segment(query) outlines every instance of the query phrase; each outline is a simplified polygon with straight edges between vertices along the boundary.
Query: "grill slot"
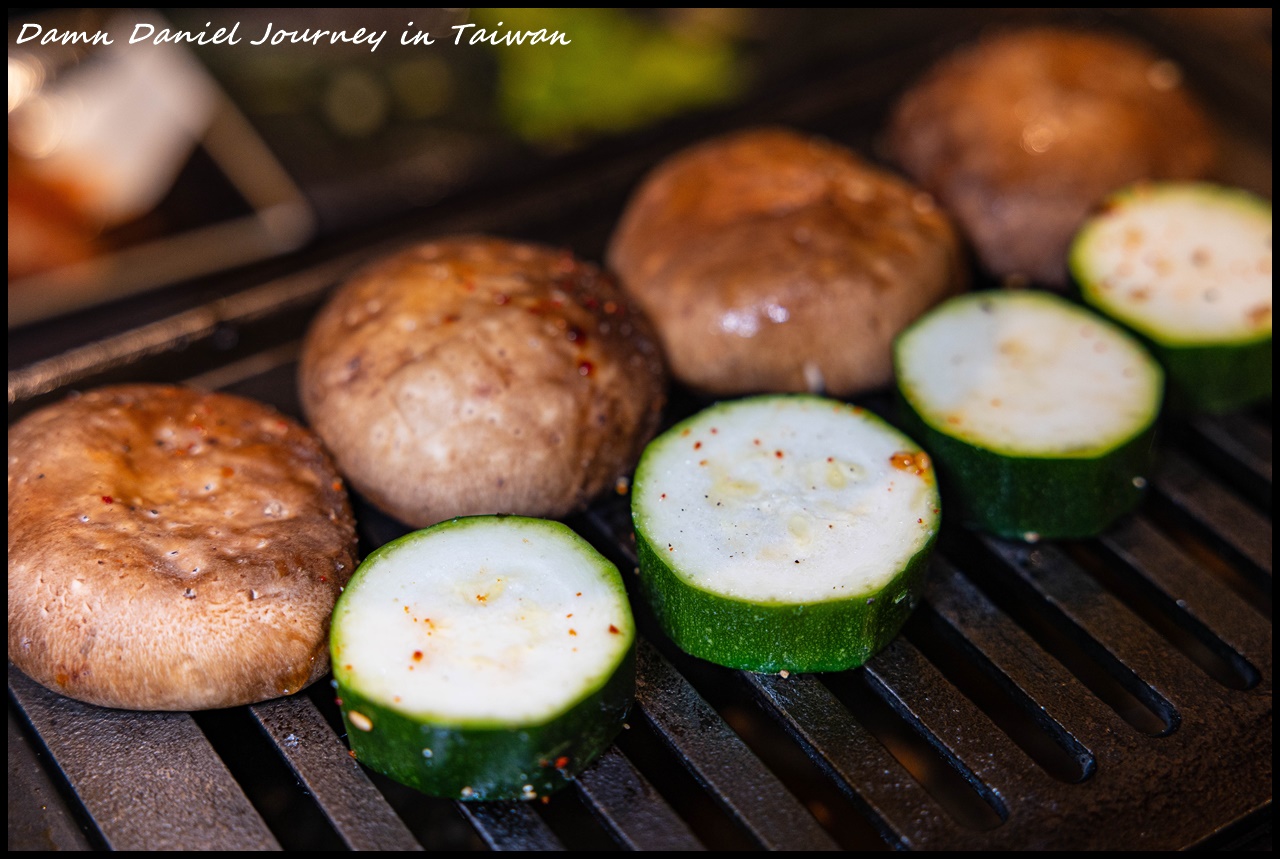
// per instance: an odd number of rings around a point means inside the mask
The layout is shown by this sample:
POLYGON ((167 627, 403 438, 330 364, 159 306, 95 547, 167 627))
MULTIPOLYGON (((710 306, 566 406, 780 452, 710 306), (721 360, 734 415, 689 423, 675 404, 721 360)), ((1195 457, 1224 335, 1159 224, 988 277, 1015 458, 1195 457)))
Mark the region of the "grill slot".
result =
POLYGON ((1188 447, 1194 452, 1198 452, 1210 470, 1228 477, 1243 495, 1268 516, 1272 511, 1272 474, 1273 442, 1270 427, 1245 413, 1213 419, 1197 418, 1189 422, 1184 437, 1188 447))
MULTIPOLYGON (((760 676, 706 665, 673 650, 639 600, 638 702, 618 743, 551 804, 468 804, 428 798, 363 769, 348 754, 331 688, 323 682, 292 698, 206 715, 108 711, 60 698, 10 668, 10 847, 59 846, 128 849, 273 849, 281 847, 380 849, 750 849, 1150 849, 1257 845, 1259 826, 1268 845, 1272 782, 1271 472, 1272 428, 1269 408, 1251 414, 1170 422, 1161 441, 1162 461, 1142 509, 1094 541, 1033 546, 974 536, 946 526, 924 603, 901 637, 863 669, 834 676, 760 676), (299 834, 290 817, 314 822, 299 834)), ((295 417, 298 340, 326 292, 362 262, 418 236, 481 230, 564 244, 598 260, 627 189, 656 158, 702 136, 750 122, 784 121, 855 143, 867 152, 891 96, 928 58, 975 31, 941 11, 936 40, 871 55, 854 70, 814 77, 739 110, 697 119, 515 189, 463 198, 392 240, 354 243, 289 275, 10 372, 10 420, 77 387, 123 380, 186 380, 269 402, 295 417)), ((619 566, 633 591, 634 554, 626 498, 610 497, 569 522, 619 566)), ((406 529, 356 499, 363 555, 406 529)), ((686 415, 702 403, 677 390, 668 418, 686 415)), ((886 397, 861 404, 891 416, 886 397)))
POLYGON ((672 749, 649 719, 645 709, 639 706, 630 714, 626 728, 616 743, 620 751, 650 782, 660 793, 660 800, 679 816, 683 825, 696 840, 709 847, 747 851, 760 850, 758 843, 742 830, 732 815, 700 784, 695 776, 684 764, 677 750, 672 749))
POLYGON ((1160 534, 1140 517, 1133 517, 1098 540, 1099 547, 1119 563, 1109 563, 1089 547, 1071 547, 1073 556, 1087 568, 1091 575, 1209 676, 1228 688, 1246 691, 1258 682, 1258 672, 1246 659, 1214 633, 1196 613, 1193 607, 1204 588, 1195 588, 1196 570, 1185 563, 1160 534))
POLYGON ((1019 585, 1030 589, 1038 603, 1044 605, 1052 622, 1156 720, 1156 725, 1140 724, 1125 712, 1126 720, 1145 733, 1155 736, 1167 735, 1177 727, 1179 717, 1171 704, 1144 678, 1163 673, 1153 632, 1135 618, 1081 570, 1060 550, 1050 545, 1035 547, 984 537, 982 542, 1006 566, 1006 573, 1017 577, 1019 585))
POLYGON ((529 805, 515 802, 495 802, 482 804, 459 804, 461 812, 475 828, 489 848, 495 850, 524 850, 543 851, 564 850, 564 845, 556 835, 529 805))
POLYGON ((219 757, 264 821, 270 821, 273 834, 284 850, 327 849, 343 845, 340 835, 341 820, 331 821, 310 791, 293 789, 295 785, 302 787, 293 774, 286 755, 287 747, 278 747, 259 727, 249 706, 196 712, 191 714, 213 752, 219 757))
POLYGON ((639 647, 637 664, 638 702, 663 739, 679 754, 694 775, 760 844, 768 849, 795 849, 816 850, 833 849, 836 845, 809 813, 748 748, 720 717, 653 646, 644 641, 639 647))
POLYGON ((97 708, 57 696, 10 667, 9 690, 57 762, 108 847, 118 850, 206 849, 275 849, 280 845, 206 739, 193 718, 185 713, 138 713, 97 708))
POLYGON ((864 674, 867 685, 934 747, 940 752, 945 762, 969 783, 993 814, 979 814, 960 822, 967 828, 983 833, 993 831, 1008 819, 1009 809, 1000 796, 999 773, 1023 770, 1041 772, 1015 747, 997 737, 998 729, 977 707, 943 679, 941 674, 908 640, 900 636, 867 664, 864 674))
POLYGON ((294 696, 248 707, 255 720, 285 760, 303 788, 311 795, 346 846, 358 850, 410 850, 422 848, 357 762, 347 755, 347 749, 308 696, 294 696))
POLYGON ((904 772, 919 782, 931 799, 961 828, 984 832, 1000 825, 1002 809, 992 801, 962 762, 951 756, 939 742, 909 711, 904 709, 884 686, 873 679, 871 669, 823 677, 819 680, 848 711, 853 720, 859 723, 893 758, 904 772))
POLYGON ((702 844, 627 758, 615 748, 607 751, 593 768, 578 779, 578 787, 590 805, 600 813, 602 821, 622 846, 635 850, 703 850, 702 844))
POLYGON ((1182 524, 1207 540, 1223 556, 1238 567, 1240 573, 1270 598, 1272 574, 1272 535, 1269 521, 1217 482, 1185 456, 1173 450, 1165 450, 1162 455, 1153 486, 1158 499, 1168 505, 1182 524))
POLYGON ((1077 783, 1088 777, 1096 765, 1092 755, 1032 699, 987 661, 983 655, 970 645, 963 632, 944 620, 928 601, 919 606, 905 631, 907 636, 961 693, 976 703, 1015 744, 1049 775, 1065 783, 1077 783))
POLYGON ((1012 619, 1036 644, 1064 666, 1088 691, 1135 730, 1155 736, 1168 729, 1168 722, 1134 688, 1143 684, 1108 657, 1105 651, 1074 625, 1058 607, 979 544, 977 548, 958 556, 965 559, 965 569, 971 581, 980 586, 982 593, 1012 619))

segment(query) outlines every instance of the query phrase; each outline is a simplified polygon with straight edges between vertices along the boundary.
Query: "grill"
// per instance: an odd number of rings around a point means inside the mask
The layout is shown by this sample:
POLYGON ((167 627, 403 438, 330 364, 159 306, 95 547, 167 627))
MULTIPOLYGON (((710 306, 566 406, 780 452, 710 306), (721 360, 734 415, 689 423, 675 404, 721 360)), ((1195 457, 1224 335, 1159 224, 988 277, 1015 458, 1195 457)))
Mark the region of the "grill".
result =
MULTIPOLYGON (((925 599, 898 639, 861 669, 833 675, 759 676, 702 663, 679 652, 662 635, 642 601, 634 600, 640 632, 637 702, 615 746, 550 803, 467 804, 428 798, 365 770, 349 757, 331 687, 323 682, 298 695, 249 707, 190 714, 110 711, 63 699, 9 668, 9 848, 212 849, 1135 849, 1271 847, 1271 410, 1253 412, 1165 424, 1159 465, 1142 508, 1096 540, 1027 545, 944 528, 925 599)), ((296 358, 305 324, 333 286, 365 261, 420 236, 481 230, 562 245, 598 260, 629 188, 657 158, 703 136, 751 123, 780 122, 828 135, 869 153, 891 99, 926 61, 974 32, 971 22, 925 42, 919 35, 869 56, 815 70, 735 108, 601 147, 517 187, 462 195, 390 237, 359 236, 269 278, 25 365, 9 374, 9 420, 78 388, 124 380, 183 381, 257 398, 297 417, 296 358)), ((1239 151, 1260 151, 1269 188, 1270 88, 1261 107, 1231 68, 1206 77, 1211 100, 1251 127, 1233 130, 1239 151)), ((567 522, 628 574, 636 566, 626 499, 612 496, 567 522)), ((364 555, 406 529, 355 499, 364 555)), ((36 333, 72 342, 93 324, 72 319, 36 333)), ((677 390, 667 414, 674 421, 704 404, 677 390)), ((889 401, 873 397, 860 403, 893 419, 889 401)), ((1191 73, 1199 68, 1195 53, 1173 51, 1191 73)))

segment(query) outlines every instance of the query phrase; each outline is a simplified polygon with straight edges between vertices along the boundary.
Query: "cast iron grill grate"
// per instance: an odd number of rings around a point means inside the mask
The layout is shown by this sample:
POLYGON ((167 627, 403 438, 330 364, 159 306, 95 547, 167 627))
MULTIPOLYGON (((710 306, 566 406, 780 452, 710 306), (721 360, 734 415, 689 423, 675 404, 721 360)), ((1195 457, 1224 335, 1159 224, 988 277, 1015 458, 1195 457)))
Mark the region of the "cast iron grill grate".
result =
MULTIPOLYGON (((900 637, 862 669, 835 675, 756 676, 691 660, 666 641, 639 600, 638 701, 616 746, 551 803, 464 804, 424 797, 361 768, 348 754, 329 685, 251 707, 197 714, 113 712, 60 698, 10 668, 10 845, 131 849, 904 849, 1155 849, 1268 843, 1271 796, 1271 412, 1267 410, 1166 425, 1160 465, 1141 510, 1095 540, 1030 545, 980 537, 945 526, 925 600, 900 637)), ((186 381, 261 399, 297 416, 294 376, 300 333, 327 291, 360 263, 416 236, 484 230, 565 245, 597 260, 627 190, 648 164, 687 141, 748 122, 783 121, 872 150, 869 134, 893 94, 935 47, 906 49, 806 88, 683 127, 678 139, 654 140, 500 195, 461 201, 410 233, 308 265, 293 274, 9 373, 10 420, 75 388, 123 380, 186 381)), ((569 522, 629 575, 635 563, 626 498, 610 497, 569 522)), ((406 529, 357 501, 363 554, 406 529)), ((672 421, 702 404, 678 393, 667 415, 672 421)), ((873 399, 862 404, 892 419, 887 403, 873 399)))

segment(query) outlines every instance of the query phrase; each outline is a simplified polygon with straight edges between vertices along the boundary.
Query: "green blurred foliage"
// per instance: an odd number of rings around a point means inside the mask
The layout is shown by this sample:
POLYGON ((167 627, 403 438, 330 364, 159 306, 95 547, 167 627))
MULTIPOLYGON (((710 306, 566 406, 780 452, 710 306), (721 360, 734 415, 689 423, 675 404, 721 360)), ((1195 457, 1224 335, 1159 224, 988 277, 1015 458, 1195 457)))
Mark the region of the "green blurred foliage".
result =
POLYGON ((480 28, 500 34, 515 30, 559 30, 572 42, 568 44, 490 46, 498 62, 498 105, 505 122, 523 139, 536 143, 563 147, 594 133, 616 133, 646 125, 667 116, 731 99, 745 84, 736 35, 746 10, 674 10, 662 15, 619 9, 473 9, 469 20, 478 25, 468 31, 468 37, 480 28))

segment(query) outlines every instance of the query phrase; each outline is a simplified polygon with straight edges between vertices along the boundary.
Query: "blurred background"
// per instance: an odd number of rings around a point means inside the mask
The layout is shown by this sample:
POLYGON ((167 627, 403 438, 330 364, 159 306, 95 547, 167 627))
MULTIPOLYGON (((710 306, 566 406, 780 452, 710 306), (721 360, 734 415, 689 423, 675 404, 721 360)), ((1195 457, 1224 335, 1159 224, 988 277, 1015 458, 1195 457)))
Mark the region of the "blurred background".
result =
MULTIPOLYGON (((400 218, 466 192, 498 189, 572 161, 598 157, 618 141, 655 140, 689 116, 724 114, 767 98, 804 98, 812 82, 852 65, 875 70, 874 57, 970 23, 973 10, 585 9, 9 9, 9 326, 11 330, 164 287, 190 283, 325 244, 331 237, 393 229, 400 218), (527 31, 563 32, 570 44, 496 45, 472 36, 527 31), (386 33, 371 51, 370 33, 386 33), (108 32, 114 45, 90 38, 108 32)), ((1265 92, 1266 124, 1270 128, 1271 9, 1075 11, 1113 26, 1116 19, 1189 49, 1209 73, 1254 76, 1243 84, 1265 92), (1231 71, 1215 71, 1224 50, 1234 57, 1231 71)))

